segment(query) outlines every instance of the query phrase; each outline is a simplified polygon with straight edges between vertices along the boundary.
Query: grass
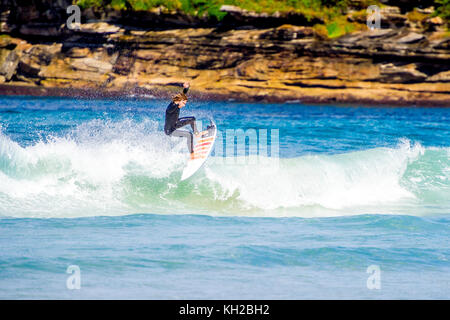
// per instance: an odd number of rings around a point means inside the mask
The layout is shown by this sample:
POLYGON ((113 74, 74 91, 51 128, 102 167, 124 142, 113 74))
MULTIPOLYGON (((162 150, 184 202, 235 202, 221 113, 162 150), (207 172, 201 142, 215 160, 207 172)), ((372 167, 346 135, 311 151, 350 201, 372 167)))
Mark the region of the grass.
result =
POLYGON ((447 23, 447 25, 450 20, 450 0, 435 0, 436 7, 434 15, 437 15, 444 19, 447 23))
MULTIPOLYGON (((157 7, 160 7, 167 11, 180 11, 190 15, 202 17, 206 16, 210 18, 218 21, 222 20, 227 13, 220 11, 221 5, 233 5, 249 11, 272 14, 276 12, 296 12, 302 14, 309 21, 316 19, 324 21, 323 25, 314 26, 318 32, 330 38, 338 37, 359 28, 356 23, 347 21, 345 14, 352 0, 263 0, 259 1, 251 0, 77 0, 74 2, 84 9, 90 7, 98 8, 105 7, 110 7, 116 10, 124 10, 147 11, 157 7)), ((377 0, 366 0, 368 3, 360 2, 362 8, 367 5, 377 3, 377 0)))
POLYGON ((408 20, 415 22, 421 22, 430 16, 429 14, 420 13, 420 12, 415 9, 414 10, 408 13, 407 12, 407 16, 408 20))
MULTIPOLYGON (((74 0, 74 2, 83 8, 93 7, 97 8, 108 7, 118 10, 124 10, 147 11, 159 7, 168 12, 179 11, 193 16, 206 17, 219 21, 223 19, 227 13, 220 11, 221 5, 232 5, 237 6, 243 9, 260 13, 264 12, 271 14, 277 12, 296 12, 302 14, 309 21, 316 19, 323 21, 323 24, 314 25, 314 29, 320 34, 329 38, 336 38, 356 30, 363 29, 364 25, 359 22, 349 22, 346 17, 349 6, 357 10, 354 14, 363 16, 368 6, 372 4, 377 4, 381 6, 378 0, 365 0, 359 1, 359 7, 355 7, 355 1, 349 0, 262 0, 258 1, 254 0, 74 0)), ((438 15, 448 22, 450 15, 450 0, 435 0, 436 8, 434 15, 438 15)), ((411 21, 421 21, 427 16, 415 10, 407 14, 411 21)))
POLYGON ((205 14, 220 21, 226 13, 220 11, 221 5, 233 5, 251 11, 259 13, 264 12, 271 14, 277 12, 287 12, 294 11, 302 13, 311 19, 313 18, 338 14, 343 12, 350 4, 352 0, 263 0, 259 1, 251 0, 76 0, 76 4, 83 8, 94 7, 98 8, 109 6, 117 10, 128 10, 145 11, 157 7, 163 7, 169 10, 179 10, 183 12, 197 16, 202 16, 205 14))

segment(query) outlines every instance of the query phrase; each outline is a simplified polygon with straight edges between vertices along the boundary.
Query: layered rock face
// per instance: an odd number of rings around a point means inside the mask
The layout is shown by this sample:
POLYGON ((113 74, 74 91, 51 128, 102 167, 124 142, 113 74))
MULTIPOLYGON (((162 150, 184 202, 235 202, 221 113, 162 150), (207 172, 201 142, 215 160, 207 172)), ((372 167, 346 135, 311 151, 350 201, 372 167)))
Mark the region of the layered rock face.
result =
POLYGON ((333 40, 325 39, 310 26, 296 26, 288 23, 292 17, 280 15, 262 16, 240 11, 233 7, 223 8, 230 11, 229 22, 213 25, 199 19, 189 21, 189 17, 177 15, 165 16, 160 12, 147 13, 169 21, 160 25, 161 29, 140 27, 136 23, 123 24, 123 16, 111 11, 101 18, 92 11, 84 11, 83 15, 88 16, 77 30, 69 30, 61 20, 69 16, 61 9, 68 4, 61 0, 60 8, 32 10, 33 6, 16 13, 4 9, 0 42, 0 94, 73 95, 103 95, 107 96, 150 95, 165 97, 175 91, 185 81, 191 81, 192 94, 198 98, 232 99, 258 101, 298 101, 316 103, 369 103, 395 105, 431 105, 450 106, 450 37, 440 17, 413 21, 397 7, 385 7, 382 12, 382 29, 362 30, 333 40), (259 26, 247 24, 250 16, 259 26), (44 12, 47 20, 41 19, 44 12))

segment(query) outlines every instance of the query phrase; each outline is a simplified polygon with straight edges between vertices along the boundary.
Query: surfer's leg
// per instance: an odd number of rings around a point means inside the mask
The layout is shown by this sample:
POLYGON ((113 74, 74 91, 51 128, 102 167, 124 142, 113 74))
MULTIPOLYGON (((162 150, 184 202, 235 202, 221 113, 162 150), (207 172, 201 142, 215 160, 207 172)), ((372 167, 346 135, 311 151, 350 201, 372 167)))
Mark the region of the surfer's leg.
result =
POLYGON ((183 130, 176 130, 172 132, 171 136, 181 137, 185 137, 187 139, 187 143, 188 149, 190 153, 193 153, 193 136, 191 132, 183 130))
POLYGON ((176 124, 175 128, 177 129, 187 125, 190 124, 192 129, 194 133, 197 133, 196 121, 195 117, 181 117, 183 118, 179 118, 176 124))

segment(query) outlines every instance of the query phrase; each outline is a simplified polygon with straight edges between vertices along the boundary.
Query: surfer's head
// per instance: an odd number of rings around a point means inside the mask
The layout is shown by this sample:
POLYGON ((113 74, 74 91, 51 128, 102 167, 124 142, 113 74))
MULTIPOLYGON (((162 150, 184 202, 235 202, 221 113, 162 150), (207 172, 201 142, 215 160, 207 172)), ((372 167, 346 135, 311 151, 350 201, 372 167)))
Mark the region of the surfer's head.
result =
POLYGON ((188 100, 187 96, 183 93, 180 93, 176 95, 172 98, 172 101, 180 107, 184 107, 184 106, 188 100))

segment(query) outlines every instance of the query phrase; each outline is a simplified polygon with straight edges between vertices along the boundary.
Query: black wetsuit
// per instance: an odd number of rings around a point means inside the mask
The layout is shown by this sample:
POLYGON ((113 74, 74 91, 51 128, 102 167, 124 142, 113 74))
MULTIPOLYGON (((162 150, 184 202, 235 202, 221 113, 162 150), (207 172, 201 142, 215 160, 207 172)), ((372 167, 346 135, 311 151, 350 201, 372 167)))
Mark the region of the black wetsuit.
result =
MULTIPOLYGON (((195 117, 187 117, 179 118, 180 109, 177 104, 172 101, 169 105, 166 110, 164 131, 166 135, 182 137, 186 137, 187 139, 188 148, 191 153, 193 152, 193 136, 191 132, 184 130, 177 130, 182 127, 190 124, 193 132, 197 132, 195 117)), ((186 94, 188 92, 188 88, 184 88, 182 93, 186 94)))

